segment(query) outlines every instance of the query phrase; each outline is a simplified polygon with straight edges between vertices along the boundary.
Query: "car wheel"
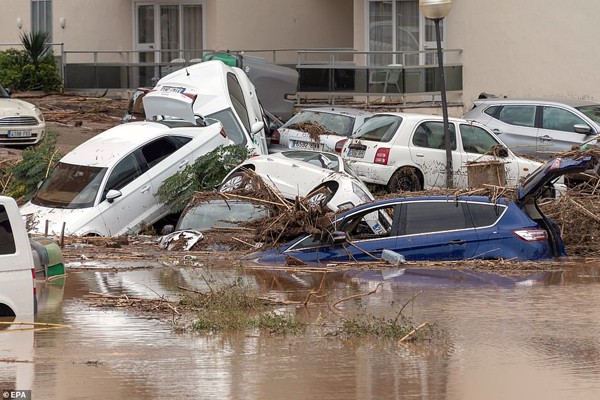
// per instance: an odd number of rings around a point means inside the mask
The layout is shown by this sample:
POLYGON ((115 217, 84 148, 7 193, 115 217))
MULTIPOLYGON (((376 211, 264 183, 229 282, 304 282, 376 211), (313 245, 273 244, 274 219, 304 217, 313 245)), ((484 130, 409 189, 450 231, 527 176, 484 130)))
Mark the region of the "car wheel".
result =
POLYGON ((218 192, 231 192, 237 190, 244 189, 249 191, 253 189, 252 185, 246 174, 243 172, 236 172, 229 177, 220 187, 218 192))
POLYGON ((323 187, 318 188, 310 193, 307 197, 307 202, 310 207, 315 208, 324 208, 333 196, 332 190, 325 186, 321 186, 323 187))
POLYGON ((395 172, 392 176, 388 184, 387 188, 390 193, 400 192, 405 191, 417 191, 422 190, 422 186, 418 174, 414 168, 404 167, 395 172))

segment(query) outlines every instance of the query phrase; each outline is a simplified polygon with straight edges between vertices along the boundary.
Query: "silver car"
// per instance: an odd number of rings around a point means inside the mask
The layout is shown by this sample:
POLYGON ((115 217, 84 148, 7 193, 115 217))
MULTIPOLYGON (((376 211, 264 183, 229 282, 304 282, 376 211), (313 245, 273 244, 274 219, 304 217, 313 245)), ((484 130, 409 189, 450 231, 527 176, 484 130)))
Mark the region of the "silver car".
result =
POLYGON ((496 98, 488 98, 474 101, 474 108, 464 115, 464 119, 477 121, 489 127, 516 154, 528 155, 543 159, 549 159, 553 154, 569 150, 575 145, 580 145, 600 133, 600 103, 586 100, 540 100, 496 98))

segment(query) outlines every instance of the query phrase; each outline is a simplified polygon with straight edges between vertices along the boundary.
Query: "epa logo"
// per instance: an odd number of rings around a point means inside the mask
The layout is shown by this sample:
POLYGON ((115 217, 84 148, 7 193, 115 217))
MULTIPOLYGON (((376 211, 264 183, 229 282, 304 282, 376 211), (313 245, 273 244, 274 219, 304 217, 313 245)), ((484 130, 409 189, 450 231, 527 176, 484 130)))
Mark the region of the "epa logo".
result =
POLYGON ((31 391, 27 390, 5 390, 3 391, 2 392, 2 398, 5 399, 14 399, 27 400, 31 400, 31 391))

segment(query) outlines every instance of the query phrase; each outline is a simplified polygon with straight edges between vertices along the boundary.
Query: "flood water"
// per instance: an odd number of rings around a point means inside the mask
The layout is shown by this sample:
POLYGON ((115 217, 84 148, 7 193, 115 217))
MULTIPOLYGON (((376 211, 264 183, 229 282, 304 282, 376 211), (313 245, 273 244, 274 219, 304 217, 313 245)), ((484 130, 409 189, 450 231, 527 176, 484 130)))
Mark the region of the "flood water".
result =
MULTIPOLYGON (((563 271, 513 276, 479 273, 467 270, 450 273, 423 269, 329 272, 322 285, 330 301, 377 289, 375 293, 357 300, 340 303, 340 312, 350 315, 362 310, 374 315, 394 317, 401 306, 414 297, 403 312, 419 322, 435 323, 445 334, 442 340, 407 346, 385 339, 344 340, 323 335, 318 328, 299 336, 274 336, 252 332, 235 335, 203 335, 173 332, 170 321, 159 321, 122 308, 98 308, 83 297, 91 292, 140 297, 177 298, 178 285, 205 291, 209 282, 232 281, 241 272, 235 267, 202 268, 194 267, 100 271, 93 268, 69 272, 65 279, 38 287, 39 307, 36 321, 70 325, 66 328, 0 332, 0 389, 32 390, 32 399, 450 399, 462 400, 531 399, 600 399, 600 263, 582 262, 563 271)), ((245 281, 267 295, 281 299, 303 300, 321 284, 322 273, 287 273, 283 271, 249 270, 242 273, 245 281)), ((332 315, 326 306, 297 307, 294 312, 325 332, 332 315)))

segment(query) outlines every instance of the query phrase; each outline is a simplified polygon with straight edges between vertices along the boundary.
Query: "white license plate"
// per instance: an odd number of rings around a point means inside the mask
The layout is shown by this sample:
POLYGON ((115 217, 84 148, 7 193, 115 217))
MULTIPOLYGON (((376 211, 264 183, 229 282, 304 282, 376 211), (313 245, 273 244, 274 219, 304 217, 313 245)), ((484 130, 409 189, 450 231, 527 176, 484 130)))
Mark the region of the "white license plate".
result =
POLYGON ((359 158, 363 158, 365 154, 365 150, 359 149, 350 149, 352 148, 348 149, 348 154, 347 152, 348 157, 359 158))
POLYGON ((297 141, 293 140, 292 142, 291 140, 291 148, 295 148, 302 149, 302 148, 307 149, 316 149, 319 147, 316 143, 312 142, 297 141))
POLYGON ((10 130, 12 131, 8 131, 8 137, 13 138, 18 138, 31 137, 32 135, 32 131, 30 130, 10 130))

